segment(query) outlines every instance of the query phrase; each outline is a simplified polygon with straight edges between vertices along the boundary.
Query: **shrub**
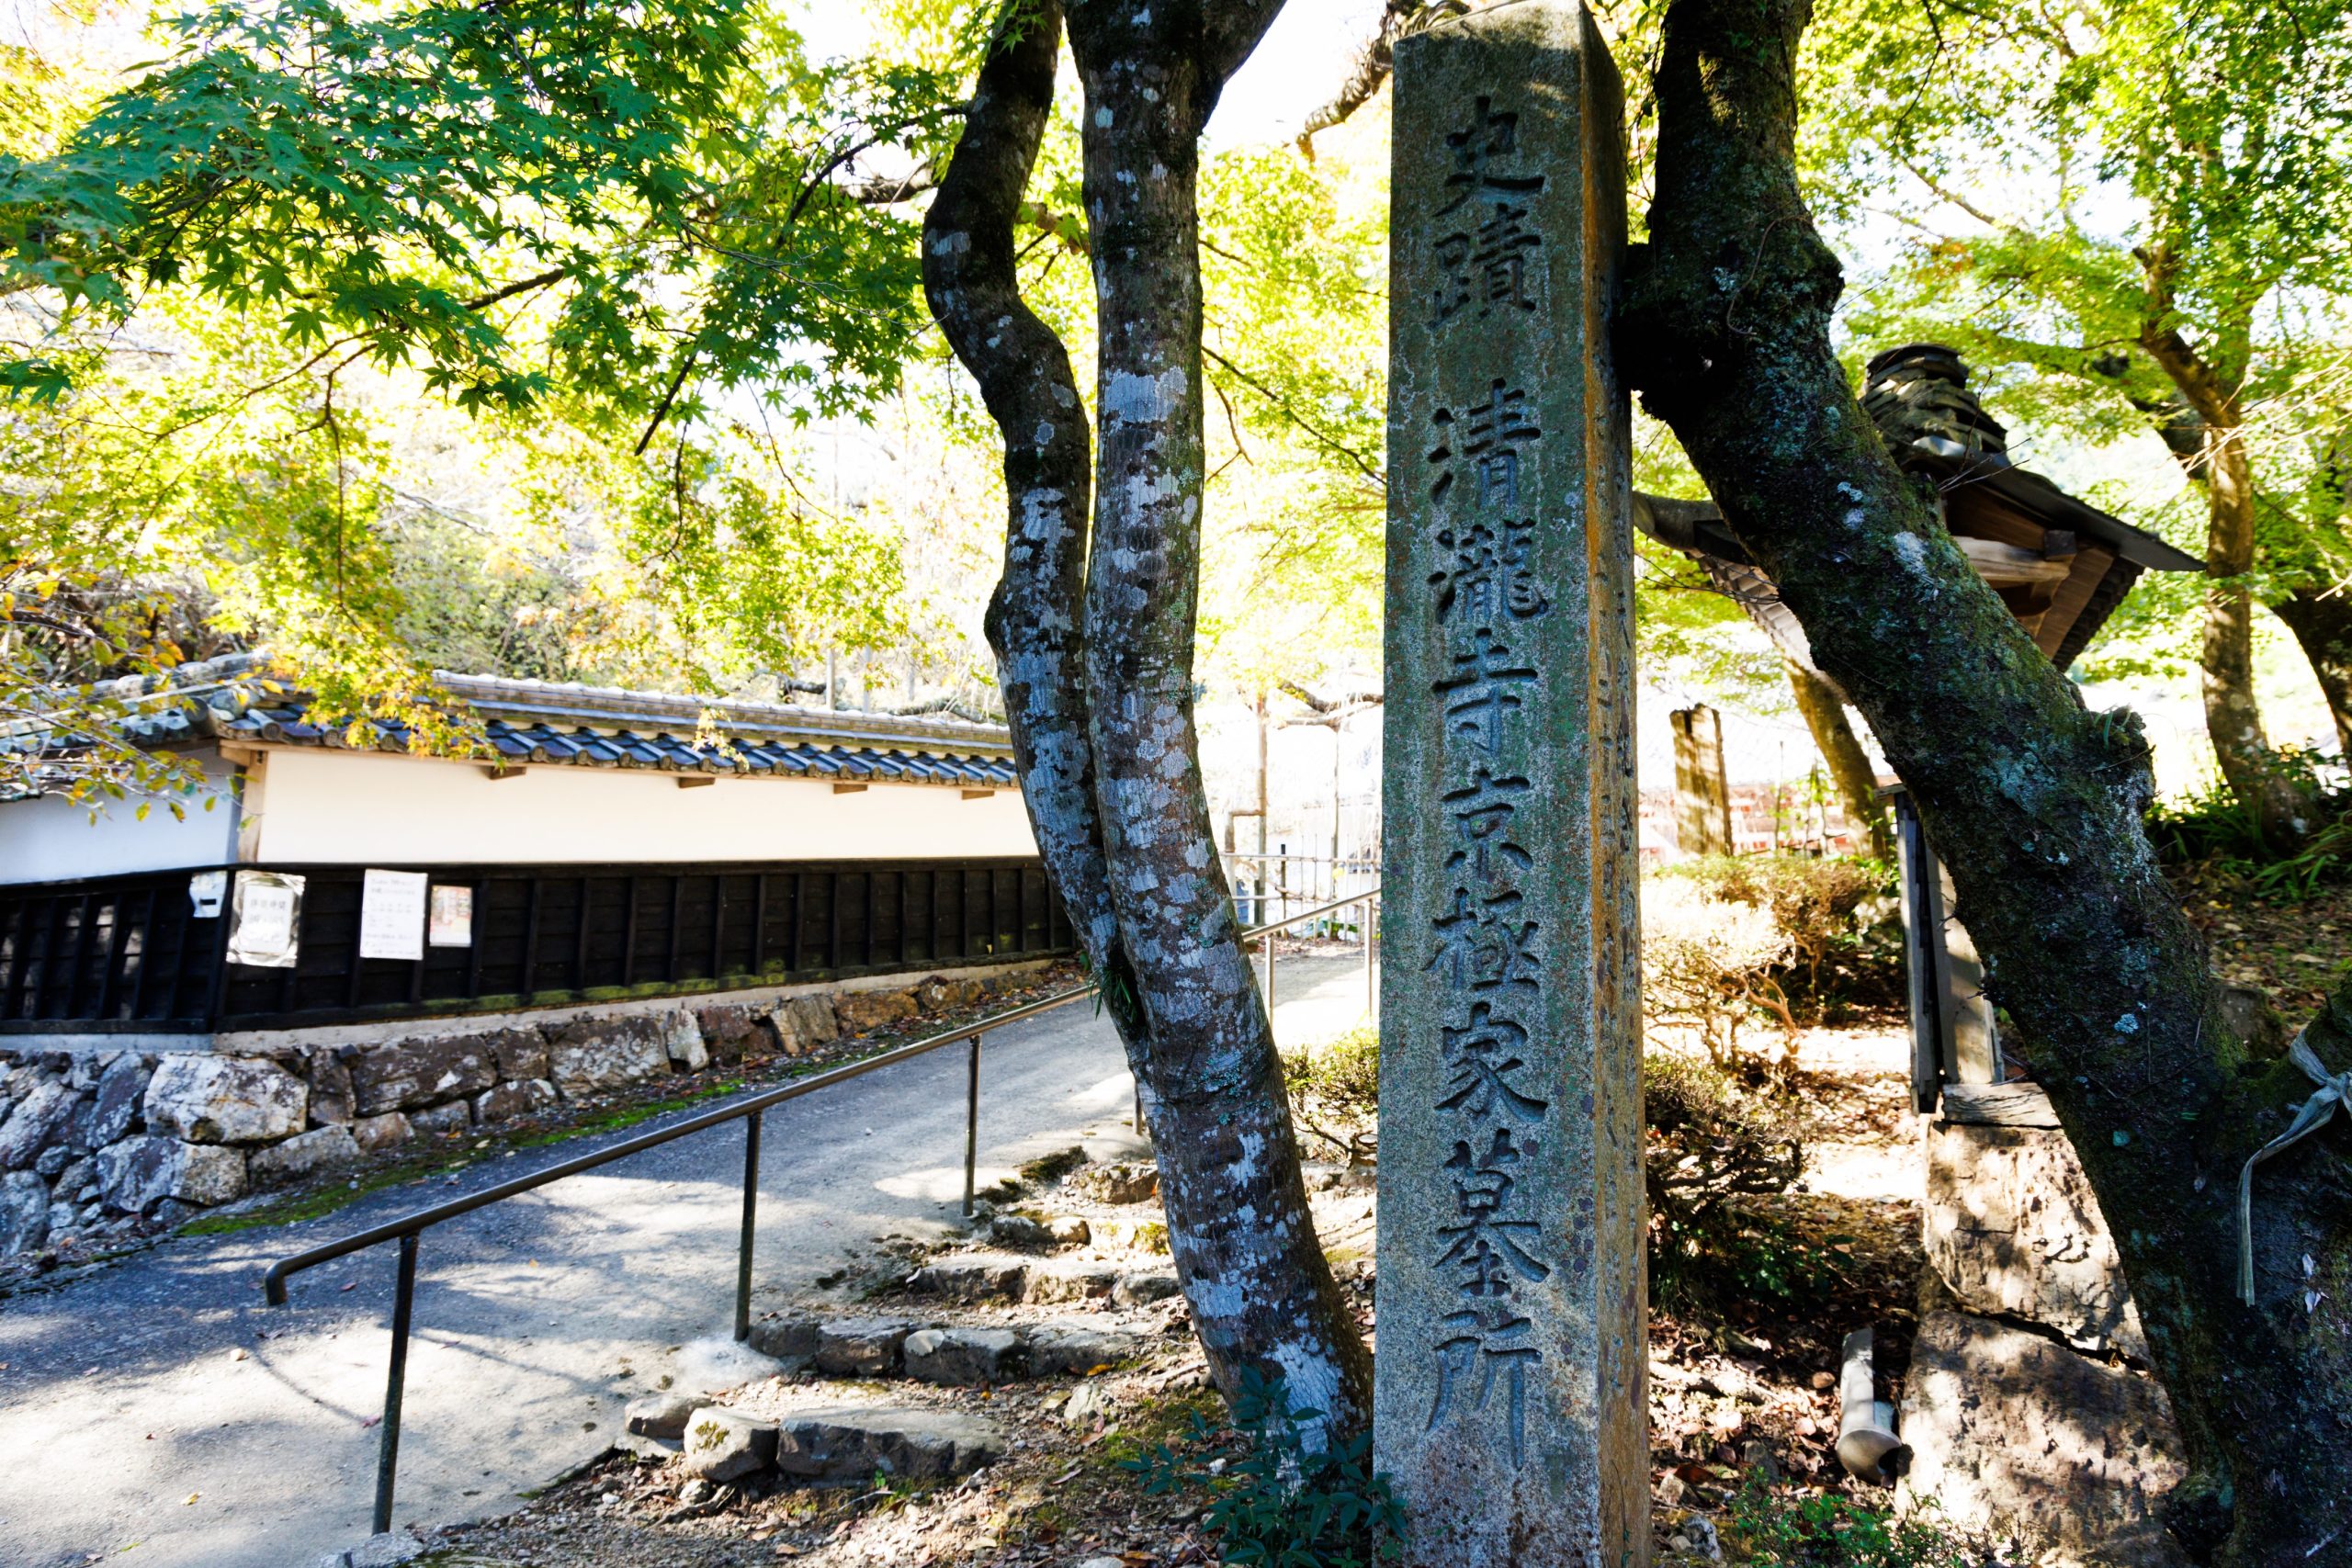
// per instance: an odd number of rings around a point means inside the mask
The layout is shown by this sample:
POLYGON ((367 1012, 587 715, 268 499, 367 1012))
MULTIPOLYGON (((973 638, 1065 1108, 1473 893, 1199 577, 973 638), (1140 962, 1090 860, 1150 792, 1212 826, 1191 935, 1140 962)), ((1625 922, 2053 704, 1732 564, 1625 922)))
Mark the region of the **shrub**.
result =
POLYGON ((1726 1076, 1701 1063, 1651 1051, 1645 1061, 1645 1182, 1651 1218, 1652 1294, 1660 1299, 1696 1296, 1730 1283, 1782 1296, 1793 1293, 1793 1284, 1776 1259, 1772 1227, 1756 1227, 1742 1211, 1743 1200, 1785 1193, 1804 1174, 1803 1144, 1775 1104, 1742 1091, 1726 1076))
POLYGON ((2262 896, 2281 902, 2301 902, 2324 884, 2352 878, 2352 790, 2343 786, 2343 761, 2294 747, 2282 747, 2278 754, 2290 778, 2315 798, 2324 820, 2321 828, 2298 843, 2281 844, 2265 835, 2257 808, 2245 803, 2218 777, 2179 800, 2157 803, 2145 815, 2144 826, 2161 861, 2174 866, 2201 865, 2246 881, 2262 896))
POLYGON ((1804 970, 1808 993, 1818 993, 1822 970, 1836 952, 1855 942, 1860 934, 1858 915, 1867 902, 1894 892, 1894 872, 1883 863, 1848 857, 1770 856, 1716 857, 1692 862, 1670 874, 1689 876, 1719 900, 1767 910, 1792 949, 1793 963, 1804 970))
MULTIPOLYGON (((1367 1568, 1399 1558, 1405 1517, 1385 1477, 1372 1472, 1369 1429, 1321 1450, 1309 1450, 1303 1431, 1321 1413, 1292 1407, 1283 1381, 1244 1368, 1230 1414, 1245 1448, 1221 1472, 1189 1464, 1164 1442, 1136 1459, 1119 1461, 1154 1495, 1193 1487, 1210 1494, 1202 1522, 1219 1539, 1221 1562, 1268 1568, 1367 1568)), ((1195 1412, 1189 1441, 1196 1453, 1220 1444, 1220 1436, 1195 1412)))
POLYGON ((1367 1023, 1314 1048, 1283 1056, 1284 1081, 1297 1126, 1334 1148, 1352 1165, 1370 1159, 1375 1148, 1379 1085, 1379 1041, 1376 1028, 1367 1023))
POLYGON ((1713 899, 1696 879, 1676 876, 1648 878, 1643 886, 1642 967, 1645 1012, 1650 1023, 1690 1029, 1718 1068, 1731 1072, 1741 1066, 1740 1030, 1758 1014, 1768 1017, 1783 1031, 1783 1063, 1793 1057, 1796 1025, 1777 975, 1792 957, 1793 945, 1765 908, 1713 899))
POLYGON ((1781 1500, 1753 1481, 1733 1498, 1724 1536, 1738 1556, 1759 1568, 1962 1568, 1980 1560, 1979 1555, 1941 1529, 1917 1518, 1898 1520, 1881 1511, 1830 1495, 1781 1500))

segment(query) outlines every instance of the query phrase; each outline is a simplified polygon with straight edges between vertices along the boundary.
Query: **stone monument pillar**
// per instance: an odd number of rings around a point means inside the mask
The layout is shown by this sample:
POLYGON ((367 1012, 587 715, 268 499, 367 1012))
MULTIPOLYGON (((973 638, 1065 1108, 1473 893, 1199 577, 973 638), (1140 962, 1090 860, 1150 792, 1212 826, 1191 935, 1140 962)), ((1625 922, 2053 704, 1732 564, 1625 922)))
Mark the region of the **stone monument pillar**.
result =
POLYGON ((1624 235, 1620 81, 1589 14, 1555 0, 1509 0, 1400 41, 1396 54, 1385 671, 1385 936, 1375 1445, 1411 1519, 1406 1561, 1419 1568, 1629 1568, 1648 1554, 1643 1117, 1640 1075, 1628 401, 1609 359, 1608 319, 1624 235))
POLYGON ((1727 783, 1719 713, 1702 705, 1675 711, 1669 716, 1673 734, 1676 779, 1675 810, 1678 847, 1685 853, 1695 855, 1723 855, 1734 853, 1727 783))

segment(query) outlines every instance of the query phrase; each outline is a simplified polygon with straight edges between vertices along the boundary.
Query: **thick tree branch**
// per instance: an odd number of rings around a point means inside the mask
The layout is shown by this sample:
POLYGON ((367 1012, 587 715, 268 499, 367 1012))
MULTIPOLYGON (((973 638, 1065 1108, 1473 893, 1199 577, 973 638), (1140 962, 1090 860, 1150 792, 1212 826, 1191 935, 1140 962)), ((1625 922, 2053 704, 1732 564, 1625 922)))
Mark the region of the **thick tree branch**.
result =
POLYGON ((1013 28, 1004 26, 979 75, 961 138, 923 223, 922 268, 927 300, 952 349, 974 377, 1003 439, 1008 519, 1004 569, 986 617, 1033 826, 1042 854, 1122 1032, 1132 1042, 1142 1035, 1109 895, 1091 749, 1080 597, 1091 496, 1091 442, 1086 413, 1065 346, 1020 296, 1012 236, 1051 107, 1061 31, 1059 8, 1050 0, 1013 28))
POLYGON ((1393 72, 1396 40, 1437 20, 1467 14, 1467 0, 1386 0, 1376 32, 1351 55, 1346 75, 1333 97, 1308 114, 1295 140, 1299 150, 1312 160, 1314 135, 1343 123, 1375 96, 1393 72))

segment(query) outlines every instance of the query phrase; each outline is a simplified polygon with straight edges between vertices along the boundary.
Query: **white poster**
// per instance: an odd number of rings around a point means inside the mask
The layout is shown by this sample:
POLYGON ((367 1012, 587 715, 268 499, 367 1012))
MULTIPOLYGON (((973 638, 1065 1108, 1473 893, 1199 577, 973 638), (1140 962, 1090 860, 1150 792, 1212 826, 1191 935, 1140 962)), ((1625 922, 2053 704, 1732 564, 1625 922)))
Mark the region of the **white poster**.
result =
POLYGON ((428 934, 429 945, 435 947, 465 947, 472 944, 473 887, 462 886, 435 885, 430 891, 428 934))
POLYGON ((304 879, 301 875, 270 872, 242 870, 237 874, 233 897, 232 923, 227 957, 230 962, 263 967, 290 968, 296 965, 299 949, 298 933, 304 879))
POLYGON ((228 874, 224 869, 196 873, 190 880, 191 918, 204 919, 220 918, 227 896, 228 874))
POLYGON ((359 957, 414 961, 423 959, 427 874, 369 869, 364 873, 359 943, 359 957))

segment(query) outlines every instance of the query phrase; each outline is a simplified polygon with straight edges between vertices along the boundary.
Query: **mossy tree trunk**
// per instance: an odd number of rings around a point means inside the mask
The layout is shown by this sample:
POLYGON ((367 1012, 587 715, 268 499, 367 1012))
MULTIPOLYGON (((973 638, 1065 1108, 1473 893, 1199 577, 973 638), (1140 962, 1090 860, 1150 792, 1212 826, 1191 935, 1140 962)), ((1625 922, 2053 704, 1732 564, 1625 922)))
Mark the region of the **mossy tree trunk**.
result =
POLYGON ((2325 696, 2341 754, 2352 759, 2352 589, 2301 587, 2269 606, 2294 636, 2311 665, 2325 696))
POLYGON ((1216 852, 1198 760, 1192 688, 1204 466, 1196 179, 1198 139, 1224 82, 1271 21, 1279 0, 1145 6, 1071 0, 1066 17, 1085 94, 1083 182, 1098 304, 1100 449, 1089 476, 1087 421, 1062 344, 1020 299, 1012 236, 1049 107, 1063 16, 1051 1, 1010 5, 923 234, 926 293, 953 348, 978 380, 1004 440, 1009 513, 1006 566, 989 619, 1039 844, 1121 1026, 1157 1144, 1171 1250, 1213 1374, 1229 1393, 1244 1365, 1285 1379, 1293 1403, 1344 1431, 1369 1419, 1370 1359, 1315 1236, 1274 1042, 1216 852))
MULTIPOLYGON (((2138 821, 2151 787, 2143 737, 2128 715, 2092 715, 1972 570, 1923 494, 1894 468, 1832 351, 1828 322, 1843 280, 1801 199, 1794 171, 1795 68, 1807 0, 1670 0, 1657 87, 1660 135, 1649 244, 1633 266, 1619 326, 1620 359, 1651 411, 1673 428, 1736 532, 1804 624, 1817 664, 1860 709, 1914 796, 1958 886, 1960 916, 1988 959, 1993 995, 2016 1019, 2105 1209, 2193 1456, 2194 1473, 2172 1499, 2173 1526, 2201 1557, 2230 1564, 2352 1562, 2352 1179, 2338 1130, 2264 1166, 2255 1191, 2256 1306, 2237 1301, 2234 1193, 2238 1168, 2312 1088, 2289 1065, 2247 1063, 2226 1033, 2198 940, 2154 862, 2138 821)), ((2331 1071, 2352 1068, 2352 987, 2309 1036, 2331 1071)))

